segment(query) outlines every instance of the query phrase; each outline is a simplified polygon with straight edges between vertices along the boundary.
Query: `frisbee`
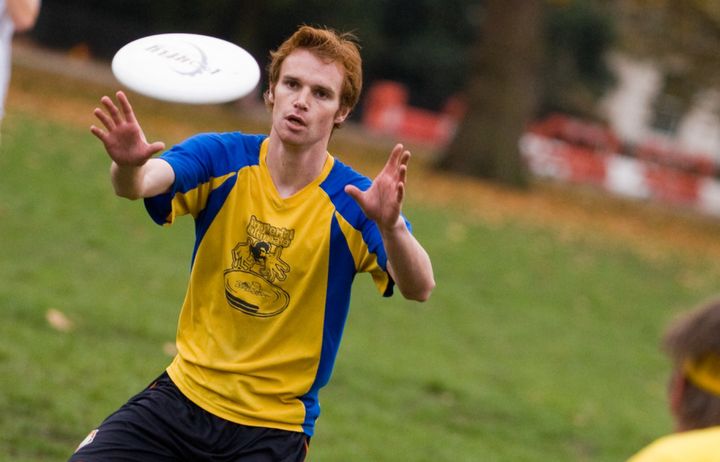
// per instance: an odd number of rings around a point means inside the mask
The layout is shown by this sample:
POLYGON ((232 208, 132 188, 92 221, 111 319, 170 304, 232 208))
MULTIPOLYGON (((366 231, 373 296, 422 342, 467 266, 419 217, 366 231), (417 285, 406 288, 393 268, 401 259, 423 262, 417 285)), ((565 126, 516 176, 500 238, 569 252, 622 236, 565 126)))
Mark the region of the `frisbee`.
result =
POLYGON ((260 69, 252 55, 239 46, 224 40, 206 35, 182 33, 170 33, 147 36, 133 41, 120 48, 114 56, 112 62, 112 71, 119 82, 134 91, 149 97, 170 102, 193 104, 210 104, 230 102, 247 95, 257 86, 260 78, 260 69))

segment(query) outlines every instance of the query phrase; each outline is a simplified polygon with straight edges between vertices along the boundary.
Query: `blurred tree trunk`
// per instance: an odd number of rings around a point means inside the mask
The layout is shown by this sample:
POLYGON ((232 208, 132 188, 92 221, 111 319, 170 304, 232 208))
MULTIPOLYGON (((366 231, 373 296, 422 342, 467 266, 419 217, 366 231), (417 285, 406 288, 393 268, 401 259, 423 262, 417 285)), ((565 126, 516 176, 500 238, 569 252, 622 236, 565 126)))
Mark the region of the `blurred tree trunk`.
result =
POLYGON ((528 174, 520 155, 518 145, 519 139, 527 123, 533 116, 538 103, 539 81, 538 77, 543 55, 542 33, 543 17, 543 0, 486 0, 478 41, 471 52, 471 63, 465 94, 468 109, 454 138, 437 164, 440 168, 495 180, 514 186, 523 187, 528 184, 528 174))

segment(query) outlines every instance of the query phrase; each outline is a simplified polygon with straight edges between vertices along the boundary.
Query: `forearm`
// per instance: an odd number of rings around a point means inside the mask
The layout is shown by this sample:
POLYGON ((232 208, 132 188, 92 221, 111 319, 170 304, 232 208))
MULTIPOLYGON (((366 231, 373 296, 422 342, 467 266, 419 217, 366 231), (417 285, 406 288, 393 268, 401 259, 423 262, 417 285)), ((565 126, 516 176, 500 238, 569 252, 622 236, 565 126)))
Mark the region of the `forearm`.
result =
POLYGON ((381 232, 388 259, 388 269, 398 288, 405 298, 420 301, 426 301, 434 288, 435 284, 432 266, 429 255, 410 232, 401 217, 394 227, 381 232))
POLYGON ((6 0, 6 6, 14 25, 15 30, 21 32, 29 29, 33 27, 39 13, 41 0, 6 0))
POLYGON ((133 200, 141 198, 142 194, 143 171, 142 173, 143 166, 121 166, 113 162, 110 170, 111 182, 115 192, 118 196, 127 198, 133 200))
POLYGON ((155 196, 168 191, 174 181, 174 172, 168 163, 158 158, 154 158, 139 166, 119 165, 115 162, 112 163, 110 173, 112 185, 117 195, 123 197, 133 200, 142 198, 155 196))

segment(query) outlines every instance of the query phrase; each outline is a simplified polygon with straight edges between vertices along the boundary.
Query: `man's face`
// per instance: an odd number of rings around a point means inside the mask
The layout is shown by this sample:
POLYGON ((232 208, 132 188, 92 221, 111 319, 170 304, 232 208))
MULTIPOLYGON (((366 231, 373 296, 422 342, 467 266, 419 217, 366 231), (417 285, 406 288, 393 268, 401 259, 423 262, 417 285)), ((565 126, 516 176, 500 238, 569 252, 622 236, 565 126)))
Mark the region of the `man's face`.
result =
POLYGON ((270 100, 273 104, 272 119, 273 129, 284 143, 300 147, 309 147, 319 143, 327 144, 334 125, 343 121, 347 116, 348 110, 340 110, 340 97, 344 76, 344 72, 338 64, 325 62, 306 49, 298 49, 286 57, 282 64, 278 80, 270 93, 270 100))

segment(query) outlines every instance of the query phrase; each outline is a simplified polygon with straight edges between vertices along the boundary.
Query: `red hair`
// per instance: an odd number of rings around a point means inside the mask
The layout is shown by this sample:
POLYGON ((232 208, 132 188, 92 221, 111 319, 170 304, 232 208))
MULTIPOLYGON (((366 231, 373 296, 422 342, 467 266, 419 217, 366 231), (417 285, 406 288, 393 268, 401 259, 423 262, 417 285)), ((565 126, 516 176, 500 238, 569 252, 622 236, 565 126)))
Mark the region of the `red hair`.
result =
POLYGON ((306 49, 324 60, 338 63, 344 71, 344 77, 340 97, 340 110, 346 109, 349 113, 358 103, 362 87, 362 62, 356 37, 350 33, 341 33, 325 28, 317 28, 305 25, 301 27, 275 50, 270 53, 271 60, 268 66, 269 87, 265 94, 265 103, 272 108, 272 104, 268 99, 268 94, 278 81, 282 64, 287 56, 297 49, 306 49))

